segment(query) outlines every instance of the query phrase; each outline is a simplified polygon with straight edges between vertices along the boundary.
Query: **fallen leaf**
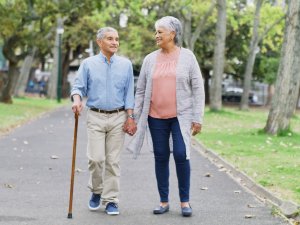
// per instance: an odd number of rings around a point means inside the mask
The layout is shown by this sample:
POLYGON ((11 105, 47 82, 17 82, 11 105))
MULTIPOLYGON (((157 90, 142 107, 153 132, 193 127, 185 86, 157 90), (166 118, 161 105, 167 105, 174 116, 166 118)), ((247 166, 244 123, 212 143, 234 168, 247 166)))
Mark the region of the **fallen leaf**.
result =
POLYGON ((12 189, 13 187, 13 185, 9 184, 4 184, 5 189, 6 188, 8 188, 12 189))
POLYGON ((226 168, 222 168, 218 170, 221 172, 226 172, 228 170, 226 168))
POLYGON ((221 164, 218 164, 217 167, 219 168, 223 168, 225 167, 221 164))
POLYGON ((53 155, 52 154, 51 159, 57 159, 60 158, 56 155, 53 155))
POLYGON ((83 172, 85 171, 79 168, 77 168, 76 167, 75 172, 81 173, 79 172, 83 172))
POLYGON ((255 218, 255 215, 253 215, 247 214, 249 215, 245 215, 246 220, 247 219, 251 218, 255 218))
POLYGON ((221 140, 218 140, 217 143, 218 145, 223 146, 223 144, 221 140))

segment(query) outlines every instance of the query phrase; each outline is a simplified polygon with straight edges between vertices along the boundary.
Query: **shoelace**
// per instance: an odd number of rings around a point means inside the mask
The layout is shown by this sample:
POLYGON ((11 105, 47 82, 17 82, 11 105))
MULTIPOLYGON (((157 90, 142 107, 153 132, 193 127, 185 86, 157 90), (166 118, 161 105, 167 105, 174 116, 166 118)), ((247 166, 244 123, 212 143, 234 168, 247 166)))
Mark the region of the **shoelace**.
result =
POLYGON ((100 198, 100 196, 95 194, 93 194, 92 199, 92 201, 98 201, 100 198))
POLYGON ((109 203, 108 202, 108 206, 111 206, 115 208, 119 208, 118 207, 116 203, 111 203, 113 202, 109 203))

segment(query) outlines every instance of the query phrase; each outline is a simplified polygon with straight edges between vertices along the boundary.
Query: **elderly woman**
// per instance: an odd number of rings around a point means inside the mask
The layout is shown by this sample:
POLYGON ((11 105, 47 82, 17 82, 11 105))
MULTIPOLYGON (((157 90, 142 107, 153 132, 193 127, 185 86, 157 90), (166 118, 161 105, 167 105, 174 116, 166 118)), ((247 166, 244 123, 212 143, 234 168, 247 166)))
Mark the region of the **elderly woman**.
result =
POLYGON ((135 99, 135 118, 138 123, 138 131, 135 137, 135 141, 132 141, 128 148, 138 154, 143 144, 147 125, 149 127, 152 139, 155 159, 155 171, 157 182, 158 191, 160 196, 160 205, 152 211, 155 214, 162 214, 169 211, 169 163, 170 153, 172 152, 175 160, 179 191, 181 211, 183 216, 192 216, 192 209, 189 203, 190 199, 189 193, 190 185, 190 163, 191 135, 195 135, 201 131, 201 127, 204 111, 204 87, 201 72, 195 56, 191 51, 180 46, 180 41, 182 33, 182 28, 179 20, 171 16, 167 16, 156 21, 155 26, 156 31, 155 35, 156 43, 159 49, 151 53, 145 57, 138 80, 135 99))

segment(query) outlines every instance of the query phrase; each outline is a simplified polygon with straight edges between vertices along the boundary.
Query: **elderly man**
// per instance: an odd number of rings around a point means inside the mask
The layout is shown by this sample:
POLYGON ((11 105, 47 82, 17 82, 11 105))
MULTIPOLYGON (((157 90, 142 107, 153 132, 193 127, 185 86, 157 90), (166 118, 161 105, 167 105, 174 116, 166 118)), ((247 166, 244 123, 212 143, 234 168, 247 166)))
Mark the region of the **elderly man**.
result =
POLYGON ((97 35, 97 43, 100 49, 100 53, 84 60, 81 64, 71 92, 71 98, 73 102, 72 109, 74 113, 80 113, 83 107, 82 102, 82 97, 87 96, 87 100, 86 104, 88 108, 87 115, 87 130, 88 138, 87 149, 88 165, 90 173, 89 187, 92 193, 89 203, 89 209, 93 211, 100 209, 101 201, 105 207, 106 213, 110 215, 119 215, 118 202, 120 175, 120 154, 124 140, 125 132, 132 136, 136 131, 136 126, 133 115, 134 101, 134 84, 132 64, 128 59, 116 55, 119 45, 118 31, 110 27, 105 27, 98 30, 97 35))

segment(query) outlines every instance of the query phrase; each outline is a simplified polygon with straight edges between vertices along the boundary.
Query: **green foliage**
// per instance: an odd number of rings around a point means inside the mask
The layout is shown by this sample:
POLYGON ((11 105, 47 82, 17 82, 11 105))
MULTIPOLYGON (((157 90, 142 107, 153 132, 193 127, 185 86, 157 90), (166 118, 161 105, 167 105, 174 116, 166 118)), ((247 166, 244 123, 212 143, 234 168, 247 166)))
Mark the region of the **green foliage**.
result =
MULTIPOLYGON (((237 79, 242 78, 241 75, 244 74, 246 62, 249 50, 249 45, 252 34, 253 18, 255 9, 254 5, 247 6, 245 5, 240 5, 234 1, 229 1, 227 11, 227 33, 226 44, 227 54, 226 52, 227 64, 225 70, 228 73, 235 75, 237 79)), ((261 8, 259 34, 263 41, 259 44, 260 50, 260 57, 264 60, 260 63, 255 63, 253 78, 259 80, 264 80, 270 83, 274 82, 276 72, 272 69, 276 69, 276 61, 280 55, 280 51, 283 39, 284 21, 283 19, 277 24, 266 34, 263 33, 278 20, 284 16, 284 10, 280 7, 274 6, 265 1, 261 8), (272 64, 272 68, 266 69, 268 68, 262 64, 267 63, 272 64), (273 56, 273 58, 267 60, 266 57, 270 57, 273 56), (265 68, 259 68, 260 66, 265 68)))
MULTIPOLYGON (((205 17, 212 3, 210 0, 176 0, 172 1, 154 0, 136 0, 132 1, 118 0, 111 1, 77 0, 46 1, 40 0, 31 1, 17 0, 1 0, 0 5, 0 37, 5 45, 9 38, 16 37, 18 41, 11 49, 16 53, 25 53, 34 46, 38 46, 39 54, 43 56, 51 53, 54 44, 57 20, 60 16, 64 21, 64 27, 63 42, 64 52, 71 51, 76 52, 76 55, 83 54, 83 58, 89 55, 84 51, 89 45, 89 41, 93 39, 95 47, 95 34, 100 27, 111 26, 118 29, 120 37, 120 54, 127 56, 138 66, 142 63, 143 57, 156 48, 154 40, 154 24, 157 19, 163 16, 172 15, 181 19, 190 17, 191 24, 183 24, 190 27, 193 33, 197 26, 205 17), (128 17, 126 27, 121 27, 119 23, 121 15, 128 17)), ((252 31, 254 10, 254 5, 247 5, 245 1, 227 0, 227 27, 225 72, 233 75, 240 80, 245 68, 252 31)), ((283 35, 284 20, 283 20, 271 29, 260 44, 259 62, 255 64, 254 72, 254 79, 265 80, 269 83, 273 82, 277 58, 280 54, 283 35)), ((213 56, 215 41, 215 31, 217 15, 217 11, 215 8, 201 28, 201 34, 195 45, 194 51, 203 71, 210 71, 212 67, 213 56)), ((266 0, 261 9, 261 21, 259 31, 260 35, 276 21, 284 15, 284 9, 272 5, 266 0)))
POLYGON ((259 67, 259 71, 262 75, 263 78, 264 76, 264 81, 269 84, 274 84, 276 80, 277 72, 279 64, 279 57, 266 57, 262 56, 260 60, 259 67))

